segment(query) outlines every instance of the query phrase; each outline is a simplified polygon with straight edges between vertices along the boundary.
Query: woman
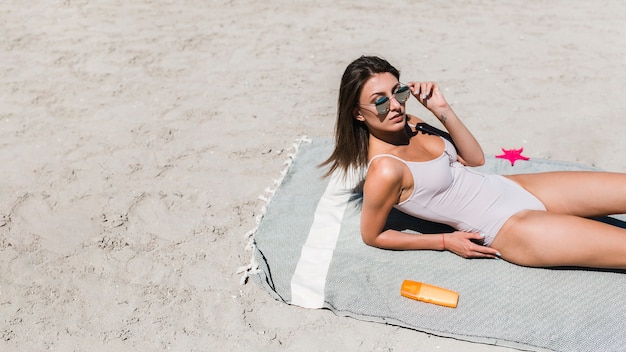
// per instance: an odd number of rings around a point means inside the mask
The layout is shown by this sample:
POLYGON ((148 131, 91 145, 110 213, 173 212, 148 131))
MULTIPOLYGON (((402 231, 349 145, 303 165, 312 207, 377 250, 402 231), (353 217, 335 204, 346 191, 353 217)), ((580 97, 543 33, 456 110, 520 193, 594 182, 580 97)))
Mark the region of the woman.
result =
POLYGON ((367 169, 363 190, 361 225, 362 238, 366 244, 381 248, 403 250, 448 250, 466 258, 501 258, 520 265, 537 267, 568 266, 626 269, 626 230, 586 218, 626 212, 626 174, 599 172, 554 172, 508 176, 481 174, 468 167, 484 164, 484 155, 480 145, 445 100, 438 84, 431 82, 417 82, 399 83, 399 71, 382 58, 363 56, 350 64, 343 75, 340 88, 335 151, 323 165, 330 165, 329 174, 339 169, 345 173, 355 169, 367 169), (450 225, 458 231, 435 236, 417 236, 385 228, 387 217, 393 207, 413 216, 450 225), (436 116, 446 129, 454 144, 441 136, 420 132, 417 127, 425 125, 420 118, 406 114, 405 103, 411 95, 436 116))

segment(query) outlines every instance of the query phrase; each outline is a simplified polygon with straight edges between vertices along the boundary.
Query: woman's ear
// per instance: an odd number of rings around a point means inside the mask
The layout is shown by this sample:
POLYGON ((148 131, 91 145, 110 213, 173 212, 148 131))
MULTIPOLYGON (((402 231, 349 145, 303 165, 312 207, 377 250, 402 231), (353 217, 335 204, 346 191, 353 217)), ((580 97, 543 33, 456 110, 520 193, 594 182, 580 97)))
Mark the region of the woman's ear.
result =
POLYGON ((356 107, 353 111, 353 115, 356 120, 363 122, 365 119, 361 114, 359 110, 356 107))

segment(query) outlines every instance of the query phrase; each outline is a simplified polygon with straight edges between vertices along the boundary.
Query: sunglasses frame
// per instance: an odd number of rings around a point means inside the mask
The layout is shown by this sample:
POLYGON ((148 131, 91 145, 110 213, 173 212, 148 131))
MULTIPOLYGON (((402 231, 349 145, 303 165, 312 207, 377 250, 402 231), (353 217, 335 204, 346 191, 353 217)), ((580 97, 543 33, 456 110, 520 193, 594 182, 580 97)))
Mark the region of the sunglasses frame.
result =
MULTIPOLYGON (((395 99, 398 103, 403 104, 408 100, 411 94, 410 88, 406 85, 399 82, 399 85, 391 97, 395 99), (397 95, 405 93, 406 91, 406 97, 402 96, 400 100, 397 95)), ((390 110, 390 101, 391 101, 390 97, 384 96, 378 99, 374 104, 358 104, 361 105, 374 105, 376 110, 379 115, 387 114, 390 110)))

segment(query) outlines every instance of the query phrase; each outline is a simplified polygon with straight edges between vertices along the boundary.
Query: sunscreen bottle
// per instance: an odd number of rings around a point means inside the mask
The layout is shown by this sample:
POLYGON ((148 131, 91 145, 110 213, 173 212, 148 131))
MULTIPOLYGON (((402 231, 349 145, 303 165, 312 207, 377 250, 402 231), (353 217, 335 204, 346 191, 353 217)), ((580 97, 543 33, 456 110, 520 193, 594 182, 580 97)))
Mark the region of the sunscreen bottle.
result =
POLYGON ((452 308, 456 308, 457 306, 459 296, 457 292, 424 283, 408 280, 404 280, 401 289, 401 295, 405 297, 425 302, 444 306, 452 308))

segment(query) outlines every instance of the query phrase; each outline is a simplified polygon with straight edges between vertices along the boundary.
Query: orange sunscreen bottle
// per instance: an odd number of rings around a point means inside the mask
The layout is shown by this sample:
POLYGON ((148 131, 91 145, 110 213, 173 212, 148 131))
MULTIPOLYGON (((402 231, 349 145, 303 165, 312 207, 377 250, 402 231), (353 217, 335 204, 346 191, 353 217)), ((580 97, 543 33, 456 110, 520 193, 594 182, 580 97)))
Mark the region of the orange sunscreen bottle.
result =
POLYGON ((452 308, 456 308, 457 306, 459 296, 457 292, 424 283, 409 280, 405 280, 402 285, 400 294, 405 297, 425 302, 444 306, 452 308))

